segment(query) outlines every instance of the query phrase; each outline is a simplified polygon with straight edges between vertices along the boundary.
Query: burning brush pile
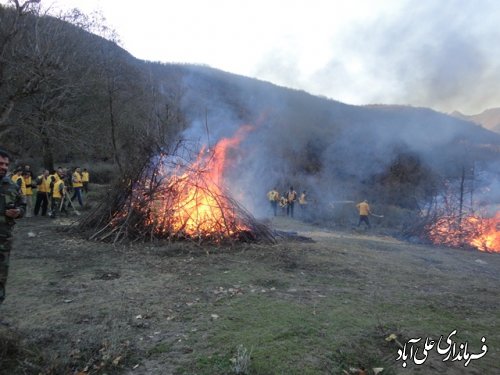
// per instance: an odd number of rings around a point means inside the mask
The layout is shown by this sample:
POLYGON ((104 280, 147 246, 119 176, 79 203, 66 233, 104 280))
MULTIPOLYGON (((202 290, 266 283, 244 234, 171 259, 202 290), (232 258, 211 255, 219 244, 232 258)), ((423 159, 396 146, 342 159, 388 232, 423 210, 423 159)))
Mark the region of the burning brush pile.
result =
POLYGON ((426 226, 426 231, 429 239, 435 244, 453 247, 470 247, 481 251, 492 252, 500 252, 500 212, 497 212, 495 216, 490 218, 472 214, 468 215, 442 215, 438 217, 426 226))
POLYGON ((80 227, 93 230, 91 239, 116 242, 125 239, 133 241, 139 240, 148 241, 157 239, 178 240, 190 240, 199 244, 204 243, 214 244, 231 243, 238 241, 255 241, 274 242, 273 232, 266 226, 260 223, 234 199, 224 187, 222 179, 226 161, 227 150, 236 147, 240 140, 240 136, 230 139, 222 139, 211 152, 203 148, 193 163, 187 163, 181 158, 165 154, 154 157, 143 167, 135 177, 126 182, 122 188, 115 189, 115 197, 91 214, 80 223, 80 227))

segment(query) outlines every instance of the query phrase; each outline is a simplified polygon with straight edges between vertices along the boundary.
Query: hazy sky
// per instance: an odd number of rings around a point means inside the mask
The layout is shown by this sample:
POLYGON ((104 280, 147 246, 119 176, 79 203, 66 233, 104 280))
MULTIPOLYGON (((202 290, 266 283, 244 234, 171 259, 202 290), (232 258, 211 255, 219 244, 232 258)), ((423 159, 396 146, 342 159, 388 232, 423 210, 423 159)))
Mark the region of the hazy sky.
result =
POLYGON ((379 103, 424 106, 447 112, 457 109, 469 114, 477 113, 487 108, 500 106, 500 94, 497 89, 500 78, 500 3, 495 0, 298 0, 143 0, 42 0, 42 4, 68 8, 76 7, 87 13, 99 10, 121 37, 122 46, 136 57, 153 61, 199 63, 242 75, 253 77, 353 104, 379 103))

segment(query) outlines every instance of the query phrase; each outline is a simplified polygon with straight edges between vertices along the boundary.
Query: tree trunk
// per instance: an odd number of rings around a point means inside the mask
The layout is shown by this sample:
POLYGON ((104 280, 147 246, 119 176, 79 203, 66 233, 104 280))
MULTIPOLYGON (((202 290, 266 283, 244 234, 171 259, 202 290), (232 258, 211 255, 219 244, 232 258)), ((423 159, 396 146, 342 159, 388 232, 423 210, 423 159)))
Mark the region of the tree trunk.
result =
POLYGON ((116 141, 116 125, 113 110, 113 102, 112 93, 109 93, 108 103, 109 105, 110 123, 111 139, 113 151, 113 157, 115 162, 118 166, 120 172, 123 176, 123 170, 120 161, 117 148, 116 141))
POLYGON ((44 168, 49 170, 50 171, 54 170, 54 161, 52 149, 52 146, 50 142, 50 139, 46 134, 42 135, 42 155, 44 168))
POLYGON ((464 197, 465 183, 465 166, 463 166, 462 169, 462 173, 460 183, 460 188, 459 207, 459 214, 458 212, 459 218, 459 226, 461 229, 461 224, 463 212, 464 197))

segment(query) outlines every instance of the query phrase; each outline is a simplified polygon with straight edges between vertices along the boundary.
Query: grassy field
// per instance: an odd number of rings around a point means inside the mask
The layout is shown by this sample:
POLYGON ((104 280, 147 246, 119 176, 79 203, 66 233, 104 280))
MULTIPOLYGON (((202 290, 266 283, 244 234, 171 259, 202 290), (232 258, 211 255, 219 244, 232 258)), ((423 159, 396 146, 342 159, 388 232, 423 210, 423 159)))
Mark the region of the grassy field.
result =
POLYGON ((222 248, 202 248, 189 244, 140 244, 121 246, 90 242, 74 234, 63 232, 68 220, 33 218, 20 221, 15 231, 16 240, 12 256, 7 299, 0 309, 0 318, 9 325, 0 325, 0 374, 10 374, 343 374, 363 365, 371 375, 373 367, 384 367, 383 374, 500 374, 500 301, 498 289, 500 284, 500 255, 409 244, 372 232, 334 231, 279 217, 270 223, 272 227, 310 237, 312 241, 283 240, 274 245, 246 244, 222 248), (471 353, 481 353, 481 337, 486 337, 488 353, 465 367, 463 361, 446 361, 433 349, 424 363, 418 366, 409 358, 405 369, 398 360, 398 345, 384 339, 393 332, 403 344, 412 338, 445 338, 455 329, 454 342, 467 342, 471 353))

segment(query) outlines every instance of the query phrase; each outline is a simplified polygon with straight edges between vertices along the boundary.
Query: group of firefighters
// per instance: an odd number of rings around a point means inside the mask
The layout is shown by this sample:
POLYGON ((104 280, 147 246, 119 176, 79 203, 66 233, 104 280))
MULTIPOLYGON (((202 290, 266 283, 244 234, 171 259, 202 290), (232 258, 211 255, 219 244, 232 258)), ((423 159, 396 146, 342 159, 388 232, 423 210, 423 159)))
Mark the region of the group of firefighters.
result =
POLYGON ((38 177, 34 176, 29 165, 22 166, 15 168, 13 173, 9 173, 11 158, 10 154, 4 150, 0 149, 0 306, 5 298, 5 289, 8 274, 10 253, 12 246, 12 230, 15 224, 15 220, 24 217, 36 216, 41 212, 42 216, 56 217, 57 212, 65 210, 66 203, 72 206, 72 200, 77 199, 80 205, 83 206, 82 191, 87 192, 90 178, 88 170, 76 167, 71 171, 61 167, 51 172, 44 170, 38 177), (36 191, 34 208, 32 210, 33 196, 36 191), (50 213, 48 207, 51 202, 50 213), (71 191, 73 196, 69 197, 71 191))
POLYGON ((294 217, 294 209, 295 203, 298 199, 298 203, 302 213, 306 208, 307 204, 307 195, 306 191, 302 191, 299 198, 297 193, 291 185, 289 190, 280 195, 279 191, 275 187, 267 193, 267 197, 271 205, 274 216, 277 216, 278 206, 285 212, 286 212, 286 216, 294 217))
MULTIPOLYGON (((267 193, 267 198, 270 203, 273 214, 277 217, 278 205, 282 208, 283 212, 288 216, 294 217, 294 206, 297 199, 297 193, 291 185, 289 190, 281 195, 275 187, 267 193)), ((369 219, 369 215, 372 215, 368 201, 364 200, 356 205, 359 215, 358 227, 363 223, 369 228, 371 227, 369 219)), ((302 213, 306 208, 308 203, 306 191, 303 191, 298 198, 298 203, 302 213)))
POLYGON ((16 168, 10 177, 12 181, 17 185, 21 195, 25 198, 26 204, 26 217, 37 216, 46 216, 48 212, 50 218, 55 218, 58 212, 65 212, 68 205, 73 205, 72 201, 77 199, 80 207, 83 207, 83 199, 82 192, 88 193, 88 186, 90 179, 89 171, 85 168, 82 170, 78 167, 71 169, 60 167, 52 171, 45 169, 36 178, 33 174, 29 165, 24 165, 16 168), (34 209, 33 206, 33 196, 35 196, 34 209))

